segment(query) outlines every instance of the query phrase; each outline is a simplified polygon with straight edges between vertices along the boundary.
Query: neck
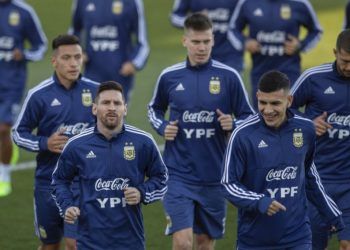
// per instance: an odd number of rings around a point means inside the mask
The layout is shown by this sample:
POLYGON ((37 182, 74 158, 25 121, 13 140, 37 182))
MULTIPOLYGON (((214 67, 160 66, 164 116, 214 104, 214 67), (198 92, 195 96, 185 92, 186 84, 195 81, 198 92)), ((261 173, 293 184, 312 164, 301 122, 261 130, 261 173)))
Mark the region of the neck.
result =
POLYGON ((68 80, 63 78, 56 74, 57 77, 61 85, 63 85, 66 89, 70 89, 73 85, 75 81, 68 80))
POLYGON ((97 124, 97 130, 109 140, 113 137, 121 132, 122 128, 122 123, 115 128, 113 129, 109 129, 107 128, 98 121, 97 124))

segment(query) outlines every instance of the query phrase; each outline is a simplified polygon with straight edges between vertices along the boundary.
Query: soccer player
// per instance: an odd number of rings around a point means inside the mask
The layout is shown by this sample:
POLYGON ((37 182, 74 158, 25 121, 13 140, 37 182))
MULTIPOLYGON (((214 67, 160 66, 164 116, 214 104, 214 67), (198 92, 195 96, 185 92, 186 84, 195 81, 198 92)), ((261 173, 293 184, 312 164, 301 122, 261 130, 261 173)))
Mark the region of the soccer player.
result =
POLYGON ((20 109, 20 103, 24 92, 27 74, 26 65, 28 61, 37 61, 42 59, 47 48, 47 40, 42 28, 39 20, 33 8, 24 2, 16 0, 0 0, 0 197, 11 193, 10 163, 12 156, 11 126, 13 125, 20 109), (26 42, 30 45, 29 49, 25 46, 26 42))
MULTIPOLYGON (((83 58, 82 49, 76 36, 68 35, 60 35, 53 40, 52 45, 53 52, 52 59, 52 64, 55 70, 54 75, 30 90, 25 100, 17 121, 12 130, 13 141, 19 146, 29 151, 38 152, 37 158, 37 165, 35 173, 34 204, 35 212, 35 230, 42 243, 41 250, 58 250, 64 229, 64 235, 66 242, 66 249, 75 249, 75 227, 70 225, 64 225, 55 202, 51 196, 52 189, 51 185, 52 174, 59 156, 69 137, 80 133, 95 123, 94 117, 91 112, 92 101, 97 90, 98 84, 80 75, 83 58)), ((73 184, 72 188, 76 189, 73 184)))
POLYGON ((69 32, 85 39, 84 49, 86 54, 85 75, 93 80, 100 82, 104 81, 113 80, 122 84, 126 101, 128 101, 134 82, 134 76, 136 72, 144 67, 149 54, 149 47, 147 37, 143 3, 141 0, 74 0, 73 5, 73 17, 71 31, 69 32))
POLYGON ((55 198, 67 222, 73 223, 78 218, 78 235, 77 242, 78 249, 124 249, 141 250, 145 249, 143 222, 141 210, 141 203, 148 204, 162 199, 166 191, 167 170, 153 137, 149 134, 134 127, 124 124, 124 120, 127 110, 121 85, 115 82, 109 81, 101 84, 94 102, 92 111, 97 119, 96 127, 87 130, 69 141, 63 151, 53 174, 53 185, 55 198), (74 205, 73 194, 70 189, 70 184, 77 175, 79 179, 79 206, 74 205))
MULTIPOLYGON (((338 233, 338 237, 341 250, 350 250, 350 165, 349 161, 350 157, 350 54, 350 30, 348 29, 341 32, 338 36, 334 52, 336 60, 334 62, 315 67, 305 71, 300 77, 292 89, 291 92, 294 97, 292 107, 296 109, 305 105, 305 116, 314 122, 316 129, 317 137, 315 163, 325 188, 327 192, 338 205, 343 214, 344 221, 346 226, 345 230, 338 233)), ((327 247, 329 235, 325 220, 310 203, 310 214, 313 236, 313 250, 323 250, 327 247)))
POLYGON ((257 94, 259 113, 247 120, 233 131, 225 154, 224 167, 222 182, 227 199, 233 204, 239 207, 238 216, 237 250, 253 250, 258 249, 311 250, 311 236, 310 223, 307 212, 307 198, 313 203, 327 220, 327 230, 338 230, 343 228, 341 213, 335 204, 325 193, 313 160, 316 135, 312 121, 294 114, 289 110, 292 100, 289 90, 290 81, 286 75, 278 71, 271 71, 264 74, 260 80, 257 94))
POLYGON ((257 108, 257 101, 255 97, 257 90, 258 81, 262 74, 270 70, 278 70, 286 74, 293 84, 300 74, 300 52, 306 52, 314 47, 319 40, 322 33, 322 29, 318 21, 315 13, 311 5, 308 0, 295 1, 291 0, 240 0, 237 5, 229 25, 228 37, 234 47, 239 50, 246 50, 251 53, 252 61, 252 69, 250 74, 252 91, 251 91, 254 107, 257 108), (299 36, 301 27, 305 27, 307 31, 306 35, 301 41, 299 36), (249 33, 246 37, 243 33, 244 28, 249 26, 249 33))
POLYGON ((217 61, 210 59, 211 50, 213 45, 213 31, 211 22, 206 15, 199 13, 191 14, 185 21, 184 26, 183 46, 187 48, 187 60, 167 68, 159 76, 149 108, 149 120, 156 131, 165 138, 166 142, 164 154, 164 158, 169 171, 168 191, 163 202, 168 221, 166 235, 173 235, 173 249, 192 249, 193 233, 196 234, 196 245, 198 249, 213 249, 215 241, 223 236, 226 209, 226 205, 220 183, 222 168, 220 164, 226 147, 227 137, 236 124, 232 117, 233 113, 236 119, 244 119, 253 114, 243 83, 237 71, 217 61), (165 120, 165 113, 169 107, 169 120, 165 120))
POLYGON ((201 12, 207 15, 211 20, 213 25, 214 43, 211 55, 213 59, 217 60, 235 69, 240 73, 243 69, 243 51, 235 49, 228 40, 227 37, 228 23, 237 4, 238 0, 226 1, 228 0, 175 0, 174 3, 171 15, 171 23, 176 27, 183 28, 184 22, 189 13, 201 12))

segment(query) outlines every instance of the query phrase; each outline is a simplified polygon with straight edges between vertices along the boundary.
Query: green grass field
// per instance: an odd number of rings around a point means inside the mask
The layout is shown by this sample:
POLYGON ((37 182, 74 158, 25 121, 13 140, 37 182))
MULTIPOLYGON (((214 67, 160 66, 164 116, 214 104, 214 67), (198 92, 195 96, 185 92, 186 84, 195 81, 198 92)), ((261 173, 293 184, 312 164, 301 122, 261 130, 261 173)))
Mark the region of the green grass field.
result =
MULTIPOLYGON (((151 97, 156 79, 163 68, 184 59, 185 51, 181 44, 181 32, 171 26, 168 20, 168 15, 172 5, 172 0, 145 0, 145 7, 147 19, 149 40, 151 47, 151 54, 146 68, 137 75, 136 84, 128 114, 127 122, 154 134, 148 122, 146 114, 146 106, 151 97)), ((33 223, 33 200, 32 195, 34 170, 25 170, 13 173, 13 193, 8 197, 0 198, 0 250, 25 250, 36 249, 39 243, 34 234, 33 223)), ((312 0, 324 30, 324 35, 321 41, 313 51, 303 56, 303 68, 309 67, 334 60, 332 50, 338 33, 342 27, 345 0, 312 0)), ((41 20, 42 24, 50 42, 57 34, 66 32, 70 23, 71 5, 71 0, 27 0, 36 10, 41 20)), ((163 235, 165 227, 165 221, 161 204, 157 203, 144 207, 144 214, 147 244, 148 249, 155 250, 171 249, 171 238, 163 235)), ((32 87, 51 75, 53 71, 50 62, 50 48, 43 61, 29 64, 29 73, 28 86, 32 87)), ((230 204, 228 212, 226 232, 224 239, 218 241, 216 249, 222 250, 233 249, 235 238, 235 210, 230 204)), ((34 155, 21 150, 21 156, 20 161, 34 160, 34 155)), ((333 240, 329 250, 337 250, 337 242, 333 240)), ((249 72, 249 60, 247 56, 247 69, 244 76, 249 72)), ((162 144, 162 138, 155 136, 158 142, 162 144)))

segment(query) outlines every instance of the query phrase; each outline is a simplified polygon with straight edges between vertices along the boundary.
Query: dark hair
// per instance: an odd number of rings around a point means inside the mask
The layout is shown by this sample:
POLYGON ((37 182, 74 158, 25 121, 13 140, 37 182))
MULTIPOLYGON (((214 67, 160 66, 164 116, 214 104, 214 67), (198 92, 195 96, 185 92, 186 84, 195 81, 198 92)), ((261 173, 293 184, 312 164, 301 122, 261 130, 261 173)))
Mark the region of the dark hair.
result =
POLYGON ((259 80, 258 89, 263 92, 268 93, 278 91, 282 89, 286 91, 289 91, 290 87, 290 81, 287 75, 281 72, 276 70, 272 70, 267 72, 263 74, 259 80))
POLYGON ((78 37, 74 35, 62 34, 53 39, 52 44, 52 49, 54 50, 63 45, 73 45, 77 44, 80 45, 80 42, 78 37))
POLYGON ((113 81, 105 81, 107 82, 102 82, 99 87, 97 91, 96 97, 95 99, 95 103, 97 102, 100 94, 102 92, 110 90, 114 90, 118 91, 122 94, 123 100, 125 100, 124 98, 123 89, 122 85, 120 83, 113 81))
POLYGON ((339 53, 341 51, 339 50, 344 50, 345 52, 350 53, 350 29, 345 29, 347 30, 344 30, 338 35, 336 43, 336 48, 339 53))
POLYGON ((197 31, 205 31, 211 29, 212 29, 212 23, 208 17, 208 16, 202 13, 193 13, 187 17, 184 23, 184 26, 185 30, 191 29, 197 31))

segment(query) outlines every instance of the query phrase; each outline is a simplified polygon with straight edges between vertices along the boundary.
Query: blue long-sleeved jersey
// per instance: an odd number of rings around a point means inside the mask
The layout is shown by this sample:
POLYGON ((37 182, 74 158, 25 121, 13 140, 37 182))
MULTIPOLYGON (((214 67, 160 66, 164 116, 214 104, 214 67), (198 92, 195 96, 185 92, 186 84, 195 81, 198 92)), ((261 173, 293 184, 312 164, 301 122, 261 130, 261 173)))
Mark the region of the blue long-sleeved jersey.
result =
POLYGON ((64 135, 71 137, 94 125, 95 119, 92 113, 91 108, 92 102, 97 90, 98 84, 86 78, 81 78, 68 90, 61 84, 55 75, 44 81, 29 91, 22 108, 17 121, 12 130, 12 136, 15 143, 19 146, 29 151, 38 152, 36 159, 37 163, 35 178, 35 185, 38 187, 50 188, 51 176, 59 155, 48 150, 47 140, 54 132, 64 130, 64 135), (36 134, 32 133, 36 128, 36 134))
POLYGON ((252 85, 257 86, 258 80, 262 74, 270 70, 278 70, 288 75, 293 83, 300 74, 300 57, 299 53, 289 56, 284 53, 284 44, 288 39, 289 34, 299 39, 300 29, 303 25, 307 30, 307 34, 301 42, 300 50, 304 52, 314 47, 319 40, 322 30, 312 7, 308 0, 240 0, 238 3, 230 22, 228 34, 230 40, 236 49, 243 50, 244 46, 245 40, 250 38, 258 41, 261 45, 261 51, 252 55, 252 59, 253 65, 251 73, 252 77, 252 85), (242 32, 247 25, 249 26, 249 34, 246 38, 242 32))
POLYGON ((110 80, 114 80, 123 84, 125 80, 119 73, 122 64, 127 61, 131 61, 137 69, 141 69, 145 64, 149 54, 149 47, 147 39, 144 11, 142 0, 106 0, 102 1, 98 0, 75 0, 73 4, 73 24, 70 33, 82 37, 84 31, 83 41, 85 41, 85 50, 88 57, 88 61, 85 67, 85 73, 86 77, 99 82, 110 80))
POLYGON ((59 159, 53 175, 54 196, 63 215, 67 208, 73 205, 73 195, 70 190, 70 183, 74 177, 78 175, 80 194, 79 202, 80 214, 78 221, 78 248, 102 250, 111 249, 133 249, 137 250, 144 249, 144 237, 143 222, 141 210, 141 204, 135 205, 127 205, 124 196, 123 190, 128 187, 135 187, 141 192, 141 201, 146 204, 162 199, 166 191, 167 170, 154 140, 151 135, 129 125, 124 125, 122 131, 108 141, 97 129, 92 128, 73 138, 68 142, 59 159), (144 176, 148 177, 146 181, 144 176))
POLYGON ((35 11, 29 5, 22 1, 16 0, 1 2, 0 5, 0 85, 0 98, 8 98, 9 95, 20 101, 25 88, 26 76, 27 78, 26 65, 27 61, 37 61, 42 58, 47 48, 47 40, 35 11), (20 61, 13 60, 13 49, 19 49, 24 55, 24 59, 20 61), (24 45, 27 40, 30 44, 30 49, 26 49, 24 45))
POLYGON ((326 122, 332 126, 324 135, 317 137, 316 152, 315 162, 323 182, 332 183, 349 183, 350 175, 350 165, 349 161, 350 143, 350 79, 340 75, 337 70, 335 63, 329 63, 306 70, 297 81, 291 91, 292 95, 294 96, 293 100, 292 107, 296 109, 305 105, 305 115, 312 120, 324 112, 327 112, 326 122))
POLYGON ((236 6, 238 0, 226 1, 228 0, 175 0, 171 16, 171 21, 174 26, 182 28, 185 20, 189 12, 193 13, 202 11, 207 14, 213 23, 214 43, 212 54, 213 59, 217 60, 232 67, 238 71, 243 71, 243 51, 235 49, 227 39, 227 33, 229 21, 236 6))
POLYGON ((249 103, 245 89, 239 74, 234 69, 214 60, 210 60, 205 64, 198 66, 191 66, 188 61, 177 64, 165 69, 159 77, 149 108, 148 116, 152 125, 160 135, 164 135, 165 128, 169 123, 164 116, 169 107, 169 121, 178 120, 179 131, 174 141, 167 141, 165 146, 164 157, 171 178, 186 182, 206 185, 219 184, 221 176, 221 164, 226 144, 226 134, 217 119, 216 109, 220 109, 224 114, 234 114, 237 119, 241 120, 246 118, 254 112, 249 103))
POLYGON ((316 136, 312 121, 293 114, 288 111, 288 120, 277 129, 271 128, 266 125, 262 117, 258 114, 247 120, 234 130, 227 147, 224 163, 224 169, 222 180, 227 199, 239 208, 238 231, 238 247, 253 249, 278 249, 291 247, 311 242, 311 233, 307 213, 307 199, 317 206, 331 225, 337 225, 339 229, 343 226, 339 211, 336 205, 325 193, 315 166, 313 162, 316 136), (273 199, 278 201, 286 207, 286 212, 281 211, 273 216, 266 215, 267 209, 273 199))

